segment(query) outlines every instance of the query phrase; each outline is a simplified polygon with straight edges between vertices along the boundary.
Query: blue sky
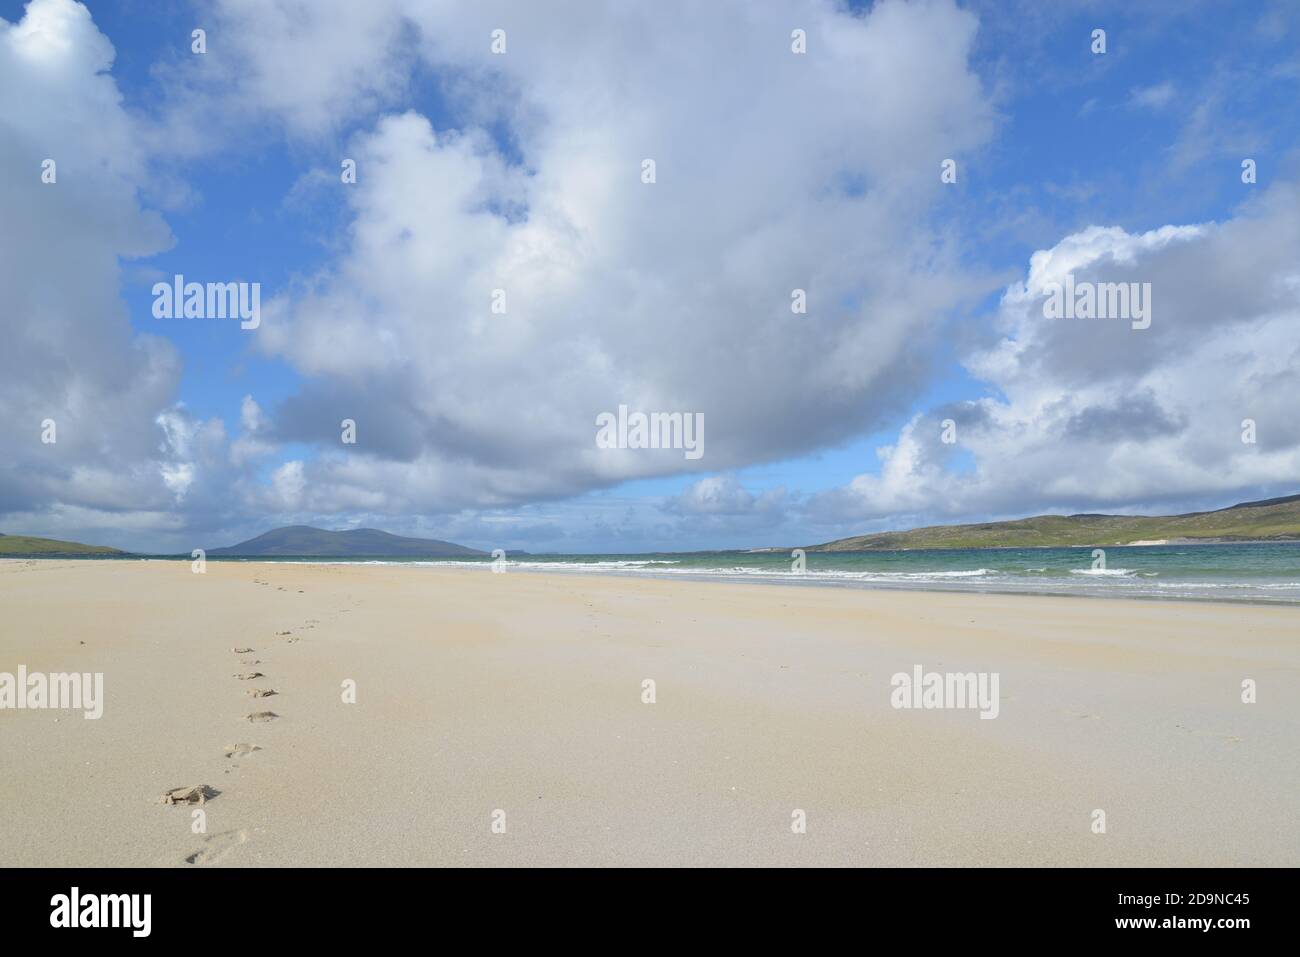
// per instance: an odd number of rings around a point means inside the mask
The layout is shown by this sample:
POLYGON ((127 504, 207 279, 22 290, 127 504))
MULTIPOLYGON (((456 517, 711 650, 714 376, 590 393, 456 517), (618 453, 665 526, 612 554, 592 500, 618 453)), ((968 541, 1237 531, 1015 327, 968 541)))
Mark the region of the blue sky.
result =
MULTIPOLYGON (((53 303, 67 337, 86 324, 112 348, 158 339, 170 346, 167 370, 138 395, 105 372, 71 383, 96 361, 42 340, 34 296, 14 287, 15 364, 34 375, 7 418, 23 423, 61 406, 72 448, 31 448, 34 425, 2 437, 16 449, 0 503, 0 529, 158 550, 225 544, 277 524, 364 525, 530 551, 637 551, 803 544, 879 528, 1060 510, 1193 509, 1295 490, 1296 441, 1274 407, 1295 393, 1262 362, 1287 323, 1285 249, 1297 175, 1300 16, 1293 4, 793 3, 757 13, 724 3, 706 13, 633 12, 560 4, 551 23, 510 2, 461 13, 395 2, 297 16, 289 4, 63 3, 0 3, 12 87, 0 116, 8 161, 23 171, 54 145, 111 169, 76 210, 33 242, 17 213, 43 201, 40 182, 11 185, 3 240, 12 262, 27 247, 57 259, 68 237, 102 231, 102 254, 121 264, 116 284, 84 292, 102 304, 53 303), (1110 342, 1096 354, 1030 323, 1005 291, 1026 284, 1032 254, 1068 248, 1081 235, 1078 274, 1112 265, 1164 280, 1160 335, 1110 342), (638 449, 596 459, 589 412, 638 396, 705 412, 710 450, 698 463, 638 449), (253 335, 228 322, 154 319, 152 283, 179 273, 198 281, 260 282, 267 320, 253 335), (1241 347, 1229 379, 1257 385, 1206 398, 1204 374, 1218 336, 1241 347), (810 284, 810 314, 755 311, 748 291, 810 284), (493 281, 504 282, 523 319, 467 315, 493 281), (1229 425, 1251 414, 1278 416, 1268 448, 1244 447, 1229 425), (935 447, 931 421, 957 408, 957 447, 935 447), (109 135, 126 136, 139 151, 129 162, 95 156, 109 135), (650 187, 634 178, 642 155, 662 155, 664 179, 650 187), (331 434, 353 406, 362 441, 345 449, 331 434), (94 104, 88 126, 58 126, 75 97, 94 104), (96 389, 127 405, 89 427, 96 389), (339 157, 364 158, 356 188, 338 183, 339 157), (1080 430, 1122 419, 1125 408, 1146 418, 1104 435, 1080 430), (1222 294, 1243 305, 1234 313, 1192 314, 1222 294), (798 62, 787 38, 802 23, 812 43, 798 62), (1141 237, 1165 226, 1196 228, 1174 241, 1141 237), (486 50, 495 26, 512 40, 504 56, 486 50), (957 159, 957 184, 939 184, 940 160, 957 159), (208 53, 189 52, 194 27, 207 29, 208 53), (1197 267, 1208 260, 1241 264, 1228 276, 1197 267), (1240 162, 1257 162, 1258 183, 1242 184, 1240 162), (1090 51, 1095 28, 1106 30, 1106 53, 1090 51), (1238 288, 1284 290, 1253 302, 1238 288), (104 83, 119 95, 115 108, 101 105, 104 83)), ((41 276, 14 263, 13 286, 41 276)), ((76 256, 61 281, 78 284, 76 256)))

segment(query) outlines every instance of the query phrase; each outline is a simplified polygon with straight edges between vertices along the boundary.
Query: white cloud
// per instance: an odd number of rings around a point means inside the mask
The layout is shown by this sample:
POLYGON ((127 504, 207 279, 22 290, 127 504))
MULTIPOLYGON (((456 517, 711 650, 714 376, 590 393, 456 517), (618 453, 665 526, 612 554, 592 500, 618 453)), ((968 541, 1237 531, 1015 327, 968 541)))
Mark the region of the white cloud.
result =
POLYGON ((1162 109, 1172 101, 1176 94, 1176 89, 1173 83, 1168 81, 1153 85, 1134 88, 1131 93, 1131 101, 1135 106, 1156 110, 1162 109))
POLYGON ((670 511, 686 515, 741 515, 778 510, 784 498, 784 490, 768 491, 757 495, 742 486, 734 476, 728 475, 706 477, 694 482, 681 493, 668 501, 665 507, 670 511))
POLYGON ((251 395, 246 395, 242 398, 240 411, 241 433, 230 445, 230 464, 238 469, 272 453, 277 449, 275 443, 264 438, 272 431, 272 425, 264 412, 251 395))
MULTIPOLYGON (((977 289, 941 236, 923 224, 942 194, 940 161, 976 150, 991 133, 993 113, 967 61, 977 22, 950 2, 882 3, 861 18, 821 0, 806 0, 791 11, 741 4, 629 6, 423 6, 406 11, 423 58, 443 78, 462 129, 440 131, 416 111, 387 116, 353 142, 359 182, 344 188, 351 211, 350 246, 330 267, 267 309, 258 343, 310 376, 302 394, 275 410, 277 438, 336 444, 338 420, 358 421, 357 446, 306 464, 307 497, 320 503, 374 500, 393 511, 514 504, 691 468, 713 471, 807 452, 886 420, 924 384, 930 339, 948 311, 977 289), (596 449, 594 419, 622 403, 649 411, 703 412, 708 432, 706 457, 596 449), (503 122, 523 162, 513 163, 485 128, 503 122), (808 30, 811 53, 798 57, 788 49, 792 21, 808 30), (498 25, 508 30, 509 53, 491 56, 488 35, 498 25), (808 290, 809 315, 790 313, 794 288, 808 290), (657 162, 658 183, 640 183, 641 161, 657 162), (505 289, 507 314, 490 313, 490 296, 505 289)), ((249 59, 262 63, 281 41, 258 29, 243 38, 249 59)), ((281 108, 315 115, 300 99, 281 108)), ((355 106, 346 98, 328 105, 344 114, 355 106)))
POLYGON ((1084 230, 1033 256, 1026 280, 1007 289, 996 317, 1005 336, 996 346, 967 356, 966 366, 998 396, 946 406, 915 417, 882 453, 882 468, 812 502, 811 513, 825 520, 868 519, 900 513, 933 517, 1102 508, 1221 498, 1243 488, 1293 491, 1300 468, 1300 422, 1294 414, 1295 374, 1300 358, 1300 189, 1280 185, 1223 224, 1165 228, 1135 235, 1116 228, 1084 230), (1045 285, 1070 271, 1078 280, 1151 282, 1154 318, 1148 330, 1132 330, 1127 322, 1045 319, 1041 310, 1045 285), (941 419, 956 420, 957 444, 941 443, 941 419), (1256 421, 1258 442, 1242 443, 1244 419, 1256 421))
POLYGON ((286 463, 275 470, 272 477, 272 484, 281 508, 288 510, 297 509, 301 504, 305 481, 302 461, 295 460, 286 463))
POLYGON ((0 314, 0 444, 6 460, 0 474, 0 515, 40 507, 146 511, 168 507, 184 480, 177 471, 166 475, 158 463, 159 413, 170 406, 181 370, 178 355, 164 339, 133 335, 119 292, 120 260, 160 251, 172 243, 169 231, 158 215, 141 209, 136 194, 146 179, 146 159, 138 145, 138 125, 126 112, 109 70, 114 48, 96 28, 84 6, 63 0, 33 0, 19 22, 0 21, 0 219, 0 289, 5 299, 0 314), (41 422, 55 421, 58 441, 43 445, 41 422), (54 160, 55 182, 41 182, 42 162, 54 160))

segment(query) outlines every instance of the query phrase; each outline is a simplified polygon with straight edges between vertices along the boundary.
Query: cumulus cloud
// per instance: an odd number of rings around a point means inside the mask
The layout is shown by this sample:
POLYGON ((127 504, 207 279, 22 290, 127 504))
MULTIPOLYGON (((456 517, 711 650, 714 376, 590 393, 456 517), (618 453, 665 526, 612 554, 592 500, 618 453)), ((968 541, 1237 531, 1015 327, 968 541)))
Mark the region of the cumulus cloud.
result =
MULTIPOLYGON (((458 126, 443 129, 418 111, 387 115, 353 139, 359 181, 345 188, 351 216, 348 247, 336 261, 266 308, 259 344, 309 377, 301 392, 275 409, 276 437, 336 450, 306 464, 306 495, 320 503, 367 500, 394 511, 506 505, 574 494, 637 477, 729 469, 806 452, 888 421, 924 386, 935 329, 976 287, 929 218, 940 197, 939 163, 978 148, 990 135, 994 114, 967 61, 977 22, 950 2, 882 3, 861 17, 822 0, 806 0, 791 11, 737 4, 629 6, 417 5, 393 14, 414 30, 422 63, 442 77, 458 126), (606 450, 595 447, 595 417, 624 403, 634 410, 704 413, 707 453, 696 463, 676 451, 606 450), (344 417, 358 421, 358 444, 339 455, 336 424, 344 417), (790 23, 803 25, 816 57, 790 53, 790 23), (508 53, 492 56, 488 36, 496 26, 507 30, 508 53), (793 289, 807 290, 808 315, 791 313, 793 289), (656 183, 640 180, 646 158, 656 162, 656 183), (505 314, 489 309, 497 289, 504 293, 505 314)), ((261 63, 282 39, 251 30, 240 40, 261 63)), ((314 115, 299 101, 285 111, 314 115)))
POLYGON ((245 395, 241 401, 240 416, 241 434, 230 444, 230 463, 237 469, 273 453, 276 448, 275 443, 266 439, 272 430, 272 425, 261 407, 251 395, 245 395))
POLYGON ((666 510, 683 515, 715 515, 738 516, 777 512, 786 495, 783 489, 765 491, 757 495, 745 488, 733 475, 720 475, 707 477, 694 482, 678 495, 671 498, 665 504, 666 510))
POLYGON ((1280 184, 1224 223, 1164 228, 1140 234, 1093 226, 1033 255, 1026 279, 1005 291, 996 318, 1003 335, 998 344, 967 356, 966 367, 995 395, 918 415, 904 427, 895 443, 881 450, 882 469, 814 499, 809 510, 825 521, 874 518, 899 513, 931 515, 1016 514, 1053 509, 1088 510, 1194 500, 1216 500, 1241 489, 1293 491, 1300 468, 1300 422, 1294 414, 1295 372, 1300 363, 1300 190, 1280 184), (1153 307, 1151 328, 1136 331, 1123 321, 1045 319, 1042 306, 1050 284, 1072 273, 1078 282, 1151 282, 1153 307), (955 419, 957 443, 944 446, 940 420, 955 419), (1257 442, 1242 442, 1244 421, 1255 422, 1257 442))
POLYGON ((0 474, 0 514, 48 509, 57 515, 119 514, 127 509, 146 514, 169 507, 190 481, 175 457, 159 455, 160 414, 172 404, 181 368, 177 353, 164 339, 133 334, 119 291, 121 260, 153 254, 171 245, 170 231, 157 215, 142 208, 136 196, 146 177, 147 159, 137 145, 138 126, 125 110, 112 77, 113 47, 97 29, 85 7, 65 0, 33 0, 17 23, 0 19, 0 223, 0 282, 4 346, 0 350, 0 442, 5 458, 0 474), (53 442, 42 442, 45 420, 54 422, 53 442), (53 161, 51 183, 41 180, 44 161, 53 161))
POLYGON ((280 509, 287 510, 293 510, 299 508, 302 502, 302 495, 305 484, 302 462, 295 460, 286 463, 275 470, 273 474, 272 485, 280 509))
POLYGON ((122 295, 123 263, 167 250, 174 241, 167 224, 140 199, 155 183, 148 122, 128 110, 110 73, 116 52, 83 5, 66 0, 33 0, 16 23, 0 20, 0 240, 0 324, 4 342, 0 354, 0 530, 121 544, 150 543, 188 549, 198 529, 226 522, 248 505, 257 484, 242 468, 271 450, 257 403, 246 404, 242 431, 232 447, 221 419, 197 417, 177 399, 182 373, 181 354, 166 338, 134 331, 122 295), (41 179, 45 160, 53 161, 51 183, 41 179))
POLYGON ((336 0, 220 0, 204 6, 194 25, 206 31, 206 53, 192 56, 188 41, 162 56, 158 79, 165 93, 157 123, 142 133, 154 150, 188 158, 212 153, 232 139, 245 140, 253 130, 280 129, 291 137, 323 141, 360 115, 396 102, 409 87, 412 67, 411 28, 402 8, 417 5, 403 0, 369 0, 359 3, 336 0))

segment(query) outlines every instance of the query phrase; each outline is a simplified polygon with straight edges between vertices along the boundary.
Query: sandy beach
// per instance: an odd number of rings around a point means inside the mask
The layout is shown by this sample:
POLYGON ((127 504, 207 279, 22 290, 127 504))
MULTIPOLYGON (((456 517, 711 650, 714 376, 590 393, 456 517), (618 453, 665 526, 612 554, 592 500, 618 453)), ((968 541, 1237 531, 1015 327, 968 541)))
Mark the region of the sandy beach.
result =
POLYGON ((781 587, 463 568, 210 562, 200 575, 185 561, 0 561, 0 671, 104 673, 103 717, 90 721, 74 710, 0 710, 0 865, 159 866, 360 865, 1299 865, 1300 611, 1244 605, 781 587), (891 676, 920 666, 931 671, 999 674, 997 718, 985 721, 974 709, 903 710, 891 706, 891 676), (207 784, 206 833, 193 833, 193 807, 158 803, 168 789, 207 784), (1257 682, 1258 701, 1242 703, 1242 680, 1257 682), (1105 811, 1105 833, 1094 833, 1095 810, 1105 811), (345 682, 355 682, 355 703, 345 702, 345 682), (791 829, 801 810, 807 833, 791 829))

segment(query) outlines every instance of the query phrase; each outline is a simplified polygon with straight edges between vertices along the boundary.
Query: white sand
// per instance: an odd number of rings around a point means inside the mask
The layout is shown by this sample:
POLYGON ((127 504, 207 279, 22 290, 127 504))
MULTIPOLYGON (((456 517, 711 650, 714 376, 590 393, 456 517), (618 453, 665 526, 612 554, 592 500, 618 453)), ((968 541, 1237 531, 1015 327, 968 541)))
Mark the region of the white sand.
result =
POLYGON ((448 568, 211 563, 197 576, 186 562, 0 562, 0 670, 104 672, 106 704, 98 722, 68 711, 0 711, 0 865, 186 865, 243 865, 456 864, 1210 865, 1299 865, 1300 613, 1288 608, 746 585, 448 568), (982 721, 974 711, 905 711, 890 707, 890 676, 920 663, 928 670, 1000 673, 1000 716, 982 721), (206 804, 207 835, 191 833, 191 807, 156 804, 165 790, 200 783, 221 792, 206 804), (1258 704, 1240 703, 1242 678, 1258 681, 1258 704), (807 812, 807 834, 791 833, 792 810, 807 812), (642 679, 656 681, 657 703, 642 704, 642 679), (1107 834, 1091 833, 1093 809, 1105 810, 1107 834), (228 759, 224 749, 245 742, 262 750, 228 759), (357 682, 357 704, 342 703, 343 680, 357 682), (493 810, 505 810, 506 834, 491 832, 493 810), (262 710, 281 717, 253 724, 243 716, 262 710), (250 698, 248 687, 276 690, 274 697, 250 698))

